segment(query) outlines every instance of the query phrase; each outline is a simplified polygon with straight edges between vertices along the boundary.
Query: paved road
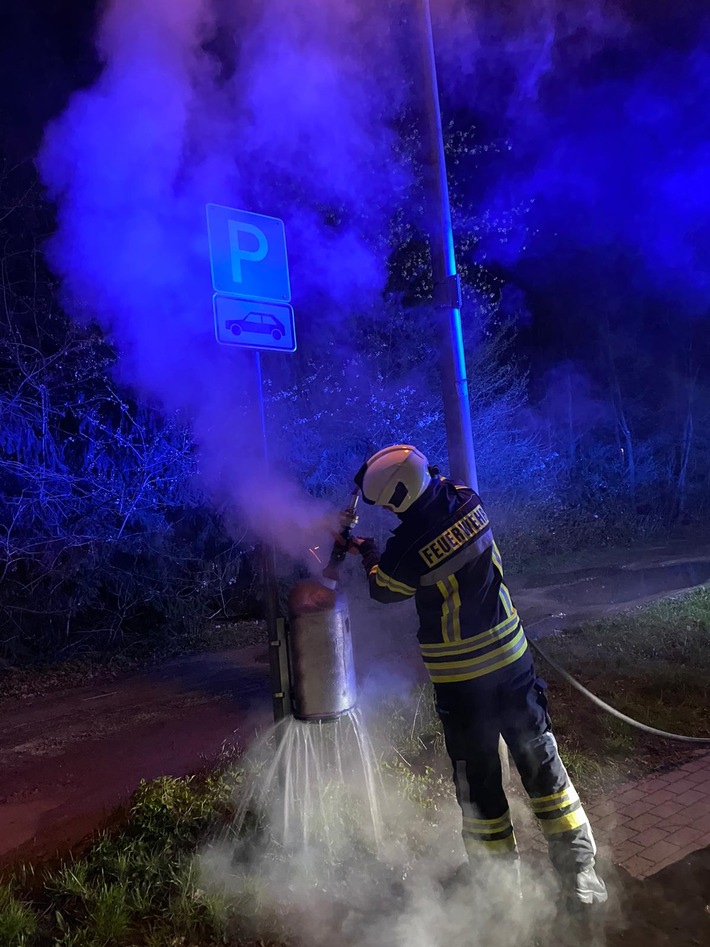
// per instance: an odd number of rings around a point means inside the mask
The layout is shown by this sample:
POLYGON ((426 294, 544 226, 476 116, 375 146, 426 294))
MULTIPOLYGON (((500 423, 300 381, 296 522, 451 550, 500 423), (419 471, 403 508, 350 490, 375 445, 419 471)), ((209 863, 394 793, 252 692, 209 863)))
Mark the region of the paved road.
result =
POLYGON ((0 865, 26 857, 46 857, 70 847, 109 819, 116 808, 125 804, 141 780, 166 775, 180 776, 195 771, 218 758, 224 747, 248 743, 257 728, 270 723, 270 705, 265 648, 251 648, 175 660, 158 669, 130 675, 97 688, 95 684, 22 701, 21 706, 5 704, 0 711, 0 865))
MULTIPOLYGON (((140 780, 165 775, 185 775, 215 761, 225 746, 245 745, 257 729, 269 726, 270 708, 266 647, 257 647, 186 658, 100 686, 92 685, 0 705, 0 866, 22 858, 46 857, 76 844, 127 801, 140 780)), ((535 634, 625 605, 643 601, 710 580, 710 548, 695 551, 692 557, 677 548, 657 547, 634 556, 619 553, 617 561, 591 569, 516 577, 512 582, 519 608, 528 624, 536 623, 535 634), (539 621, 564 612, 566 617, 539 621)), ((352 581, 350 602, 359 677, 369 692, 406 686, 425 677, 413 633, 415 618, 410 604, 383 609, 359 595, 362 585, 352 581)))

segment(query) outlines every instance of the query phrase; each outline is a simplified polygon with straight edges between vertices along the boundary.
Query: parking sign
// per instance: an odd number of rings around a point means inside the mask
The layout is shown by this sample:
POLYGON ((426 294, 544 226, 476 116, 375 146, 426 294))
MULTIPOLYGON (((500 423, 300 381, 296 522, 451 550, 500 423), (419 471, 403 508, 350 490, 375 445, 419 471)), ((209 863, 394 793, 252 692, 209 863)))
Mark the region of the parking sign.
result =
POLYGON ((284 303, 288 303, 291 297, 284 224, 280 219, 209 203, 206 209, 213 286, 216 293, 243 298, 284 303))

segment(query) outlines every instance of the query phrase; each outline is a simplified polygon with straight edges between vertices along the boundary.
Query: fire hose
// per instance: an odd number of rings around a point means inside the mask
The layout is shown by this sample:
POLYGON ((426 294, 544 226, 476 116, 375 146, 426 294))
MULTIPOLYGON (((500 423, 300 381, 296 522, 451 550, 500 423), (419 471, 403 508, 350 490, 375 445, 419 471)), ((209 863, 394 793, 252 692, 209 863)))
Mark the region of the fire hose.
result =
MULTIPOLYGON (((548 654, 535 640, 527 639, 534 649, 557 674, 571 686, 580 692, 597 706, 611 715, 633 727, 651 735, 673 741, 710 746, 710 737, 696 737, 678 734, 662 730, 640 722, 623 713, 604 701, 589 690, 577 680, 548 654)), ((528 627, 532 627, 546 619, 541 619, 528 627)))

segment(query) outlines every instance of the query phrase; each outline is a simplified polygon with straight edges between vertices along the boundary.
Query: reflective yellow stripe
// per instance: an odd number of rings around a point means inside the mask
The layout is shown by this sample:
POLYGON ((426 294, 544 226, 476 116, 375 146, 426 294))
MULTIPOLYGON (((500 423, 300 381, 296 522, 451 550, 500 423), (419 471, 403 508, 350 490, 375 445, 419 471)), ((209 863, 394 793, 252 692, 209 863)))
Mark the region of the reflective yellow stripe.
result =
POLYGON ((545 836, 553 835, 572 830, 588 824, 588 818, 583 808, 580 808, 568 814, 552 820, 539 820, 539 824, 542 831, 545 836))
POLYGON ((535 813, 548 812, 564 808, 579 801, 579 798, 577 792, 573 790, 563 801, 550 802, 541 804, 532 803, 532 807, 535 813))
POLYGON ((386 574, 377 565, 376 578, 376 583, 382 587, 388 588, 393 591, 397 591, 412 594, 416 591, 416 589, 396 580, 386 574))
POLYGON ((470 639, 463 639, 457 642, 449 642, 430 647, 424 645, 420 646, 424 660, 436 664, 434 659, 443 658, 452 658, 457 657, 457 663, 462 663, 467 655, 472 655, 476 652, 497 642, 503 643, 506 636, 518 629, 519 623, 516 615, 506 621, 496 628, 470 639))
POLYGON ((443 599, 442 605, 441 626, 441 632, 443 641, 449 643, 450 639, 448 627, 449 607, 448 601, 449 595, 448 589, 444 581, 437 582, 437 586, 443 599))
POLYGON ((512 616, 508 617, 494 627, 469 638, 458 641, 432 644, 424 643, 420 644, 420 649, 424 657, 448 656, 456 654, 463 654, 467 652, 472 652, 486 646, 504 633, 513 629, 517 615, 516 611, 512 616))
POLYGON ((500 853, 506 853, 515 851, 516 847, 516 839, 514 833, 507 838, 498 840, 479 840, 464 836, 464 843, 466 848, 476 850, 477 852, 500 853))
POLYGON ((499 596, 503 604, 506 614, 510 617, 514 613, 514 609, 509 591, 503 583, 500 587, 499 596))
POLYGON ((500 840, 493 837, 506 832, 512 827, 509 822, 507 825, 494 828, 487 828, 481 827, 475 828, 465 825, 463 831, 467 834, 469 838, 473 838, 477 841, 483 841, 500 840))
POLYGON ((570 802, 576 801, 579 797, 573 784, 569 783, 563 789, 553 794, 541 797, 536 797, 529 799, 533 809, 547 808, 544 804, 557 801, 557 805, 564 805, 563 799, 568 798, 570 802))
POLYGON ((429 666, 438 670, 446 670, 460 668, 464 666, 473 667, 481 664, 504 654, 514 649, 520 642, 524 635, 522 626, 516 635, 509 641, 500 647, 478 657, 463 659, 465 660, 432 663, 429 666))
POLYGON ((452 597, 453 601, 453 637, 454 641, 461 641, 461 629, 460 618, 461 600, 459 592, 459 588, 456 576, 452 574, 449 578, 453 593, 452 597))
POLYGON ((442 597, 441 629, 442 641, 434 647, 445 645, 457 644, 461 642, 461 634, 460 615, 461 601, 458 583, 456 577, 452 574, 444 580, 437 582, 437 587, 442 597))
POLYGON ((463 671, 457 674, 442 675, 436 672, 441 665, 434 665, 425 663, 430 676, 430 680, 434 683, 451 683, 463 681, 473 680, 503 668, 517 660, 527 651, 527 641, 523 637, 522 645, 519 649, 497 662, 491 665, 487 665, 477 670, 471 671, 463 671))
POLYGON ((512 831, 512 826, 509 821, 509 824, 500 826, 496 829, 471 828, 470 826, 464 825, 463 830, 463 834, 468 838, 472 839, 476 842, 500 842, 502 838, 508 838, 512 831))
POLYGON ((469 644, 475 639, 463 639, 459 641, 447 642, 448 648, 442 648, 438 651, 424 650, 425 646, 420 646, 424 660, 428 659, 433 664, 435 658, 462 656, 474 653, 498 641, 502 641, 505 635, 516 629, 518 621, 511 621, 504 623, 508 626, 499 630, 486 632, 486 637, 481 640, 476 639, 477 644, 469 644))
POLYGON ((396 580, 386 574, 376 565, 370 574, 375 574, 376 583, 381 587, 404 594, 413 594, 416 589, 396 580))
POLYGON ((498 569, 502 577, 503 573, 502 558, 496 542, 493 543, 492 555, 493 561, 495 565, 498 569))

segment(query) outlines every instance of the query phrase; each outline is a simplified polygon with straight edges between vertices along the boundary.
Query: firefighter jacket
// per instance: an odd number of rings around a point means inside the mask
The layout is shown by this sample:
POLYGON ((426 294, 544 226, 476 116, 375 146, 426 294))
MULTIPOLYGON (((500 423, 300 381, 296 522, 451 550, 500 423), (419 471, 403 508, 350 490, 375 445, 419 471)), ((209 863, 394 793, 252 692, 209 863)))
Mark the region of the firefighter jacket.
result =
POLYGON ((501 558, 493 538, 488 517, 477 494, 469 487, 456 484, 442 477, 435 477, 423 495, 400 517, 401 521, 380 556, 371 540, 362 549, 371 598, 384 603, 397 602, 414 596, 420 624, 418 638, 424 662, 434 684, 472 681, 507 668, 526 654, 527 643, 521 623, 504 582, 501 558))

